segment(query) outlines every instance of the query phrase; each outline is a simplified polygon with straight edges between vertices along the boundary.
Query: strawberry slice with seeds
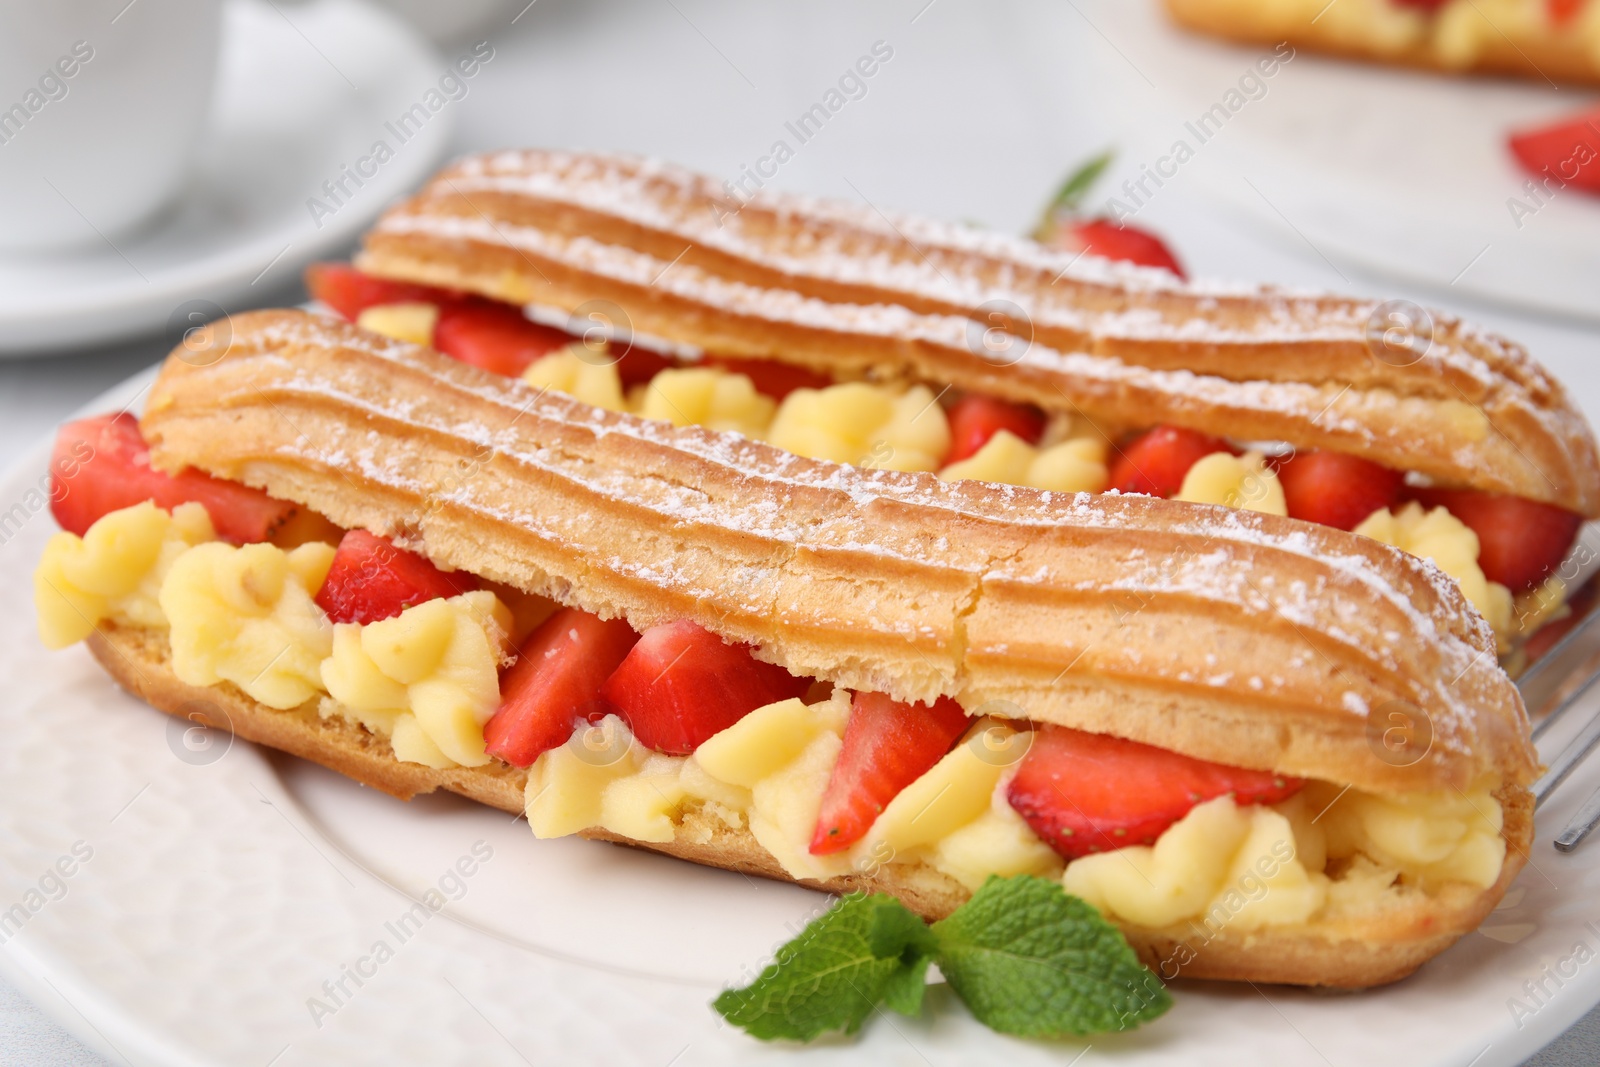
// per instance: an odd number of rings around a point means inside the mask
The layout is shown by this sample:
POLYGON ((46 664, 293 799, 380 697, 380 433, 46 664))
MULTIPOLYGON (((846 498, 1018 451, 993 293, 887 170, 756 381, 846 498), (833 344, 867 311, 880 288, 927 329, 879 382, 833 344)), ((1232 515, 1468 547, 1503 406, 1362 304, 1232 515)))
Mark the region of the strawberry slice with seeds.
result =
POLYGON ((805 694, 811 680, 795 677, 779 666, 754 660, 747 647, 728 643, 689 620, 656 626, 647 631, 600 689, 600 695, 617 708, 641 744, 660 753, 689 755, 703 742, 761 706, 805 694))
POLYGON ((191 468, 172 476, 150 466, 150 451, 134 416, 125 412, 76 420, 59 429, 50 467, 52 514, 63 529, 82 536, 93 523, 108 513, 150 500, 167 511, 185 502, 197 502, 206 508, 218 537, 236 543, 266 542, 300 511, 296 505, 270 497, 260 489, 212 477, 191 468))
POLYGON ((598 720, 612 709, 598 696, 601 686, 623 662, 640 637, 623 619, 606 620, 576 608, 562 608, 532 632, 523 643, 518 660, 501 678, 501 706, 485 725, 484 733, 487 751, 515 766, 528 767, 544 752, 566 743, 580 722, 598 720))
POLYGON ((1292 517, 1347 530, 1353 529, 1380 508, 1388 508, 1398 500, 1403 488, 1405 474, 1358 457, 1336 452, 1313 450, 1297 454, 1278 465, 1277 473, 1284 491, 1288 513, 1292 517))
POLYGON ((389 540, 360 528, 344 533, 326 579, 314 599, 334 623, 370 623, 397 616, 408 607, 434 599, 455 596, 479 588, 476 578, 464 572, 445 572, 422 555, 397 547, 389 540))
POLYGON ((1038 835, 1067 860, 1133 845, 1148 845, 1200 803, 1231 793, 1239 804, 1272 804, 1288 798, 1302 787, 1303 780, 1204 761, 1133 741, 1051 725, 1037 726, 1031 744, 1007 790, 1008 801, 1038 835))
POLYGON ((932 705, 900 703, 881 693, 855 693, 839 759, 835 766, 822 802, 810 852, 816 856, 841 852, 862 838, 892 799, 935 765, 950 749, 972 721, 960 705, 950 698, 941 698, 932 705))
POLYGON ((1187 429, 1164 425, 1151 429, 1124 446, 1110 470, 1110 487, 1125 493, 1137 493, 1170 498, 1178 493, 1190 468, 1203 457, 1221 451, 1236 453, 1224 440, 1187 429))

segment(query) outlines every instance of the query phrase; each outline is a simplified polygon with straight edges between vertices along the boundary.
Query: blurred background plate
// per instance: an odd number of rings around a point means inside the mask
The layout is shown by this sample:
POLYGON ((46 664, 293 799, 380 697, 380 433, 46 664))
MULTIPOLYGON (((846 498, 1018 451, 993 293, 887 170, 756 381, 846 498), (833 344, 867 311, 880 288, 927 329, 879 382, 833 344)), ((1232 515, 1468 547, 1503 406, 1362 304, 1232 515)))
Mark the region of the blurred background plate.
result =
POLYGON ((1139 155, 1123 154, 1107 195, 1183 139, 1196 150, 1178 173, 1192 172, 1211 198, 1236 216, 1273 230, 1284 244, 1311 249, 1342 273, 1350 266, 1402 282, 1532 310, 1600 320, 1595 278, 1600 262, 1600 199, 1567 189, 1540 206, 1523 189, 1528 176, 1518 169, 1505 145, 1508 131, 1565 116, 1595 102, 1593 92, 1541 82, 1446 77, 1299 53, 1242 105, 1203 145, 1188 126, 1224 98, 1271 48, 1230 45, 1183 32, 1166 19, 1159 0, 1081 0, 1076 6, 1127 62, 1105 68, 1112 78, 1101 97, 1108 126, 1139 129, 1150 137, 1139 155), (1507 204, 1514 197, 1538 209, 1518 219, 1507 204))
POLYGON ((448 100, 402 139, 389 126, 437 87, 446 62, 415 30, 364 0, 332 0, 276 5, 258 0, 227 0, 224 16, 224 42, 212 119, 190 187, 172 209, 140 233, 71 254, 19 253, 0 257, 0 358, 34 355, 164 330, 172 318, 199 308, 207 318, 291 281, 304 263, 348 246, 386 203, 415 185, 434 168, 448 143, 455 102, 448 100), (359 188, 347 177, 336 201, 323 187, 371 152, 381 139, 393 153, 359 188), (307 206, 316 196, 330 211, 307 206))

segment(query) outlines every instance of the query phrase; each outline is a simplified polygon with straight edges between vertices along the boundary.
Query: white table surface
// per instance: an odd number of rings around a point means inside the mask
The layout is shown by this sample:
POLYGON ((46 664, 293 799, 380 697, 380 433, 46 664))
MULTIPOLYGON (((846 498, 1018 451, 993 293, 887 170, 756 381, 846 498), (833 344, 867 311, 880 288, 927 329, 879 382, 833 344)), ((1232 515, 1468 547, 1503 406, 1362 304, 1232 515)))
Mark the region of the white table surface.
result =
MULTIPOLYGON (((779 172, 774 185, 1023 230, 1066 166, 1115 142, 1133 151, 1141 131, 1112 129, 1097 101, 1109 93, 1141 91, 1115 46, 1091 26, 1097 2, 964 5, 955 0, 791 8, 723 8, 690 0, 588 4, 539 0, 517 17, 520 1, 506 10, 503 28, 489 35, 496 55, 457 107, 456 150, 529 145, 605 148, 655 154, 731 178, 767 151, 786 121, 808 109, 875 40, 888 41, 895 54, 853 100, 779 172)), ((1600 398, 1595 360, 1600 331, 1455 299, 1451 292, 1417 292, 1359 272, 1297 239, 1223 217, 1189 182, 1173 181, 1139 218, 1168 235, 1192 273, 1409 298, 1464 314, 1520 340, 1582 395, 1600 398)), ((53 358, 0 363, 0 463, 8 463, 89 398, 163 356, 162 339, 134 339, 109 349, 53 358)), ((104 1063, 11 989, 0 983, 0 1067, 104 1063)), ((1599 1009, 1531 1061, 1537 1067, 1600 1064, 1599 1009)), ((296 303, 304 294, 294 289, 263 295, 264 304, 296 303)))

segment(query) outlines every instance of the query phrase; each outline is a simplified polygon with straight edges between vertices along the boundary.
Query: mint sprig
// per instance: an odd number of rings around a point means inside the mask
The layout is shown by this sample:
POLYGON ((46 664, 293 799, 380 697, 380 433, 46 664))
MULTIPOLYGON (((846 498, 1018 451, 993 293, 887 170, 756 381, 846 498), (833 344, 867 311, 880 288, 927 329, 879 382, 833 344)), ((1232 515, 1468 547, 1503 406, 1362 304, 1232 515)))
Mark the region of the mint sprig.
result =
POLYGON ((716 1011, 757 1038, 807 1041, 828 1032, 854 1033, 880 1003, 907 1016, 920 1013, 929 963, 937 962, 948 982, 980 1021, 1000 1032, 1032 1037, 1079 1035, 1131 1029, 1166 1012, 1172 1001, 1158 978, 1140 963, 1120 932, 1083 901, 1068 895, 1056 881, 1026 875, 1009 878, 991 877, 965 905, 930 927, 891 896, 855 893, 845 897, 779 951, 776 959, 746 988, 725 990, 714 1002, 716 1011))
POLYGON ((933 936, 922 920, 892 897, 857 893, 847 896, 778 951, 776 958, 749 987, 724 991, 713 1003, 719 1013, 757 1038, 808 1041, 826 1032, 854 1033, 881 1001, 909 1015, 919 1011, 933 936))
POLYGON ((997 1031, 1031 1037, 1078 1035, 1125 1030, 1159 1016, 1171 1006, 1170 996, 1155 974, 1141 964, 1121 933, 1086 902, 1065 892, 1057 882, 1031 876, 1004 880, 992 876, 970 901, 930 929, 938 943, 938 961, 945 978, 979 1020, 997 1031))

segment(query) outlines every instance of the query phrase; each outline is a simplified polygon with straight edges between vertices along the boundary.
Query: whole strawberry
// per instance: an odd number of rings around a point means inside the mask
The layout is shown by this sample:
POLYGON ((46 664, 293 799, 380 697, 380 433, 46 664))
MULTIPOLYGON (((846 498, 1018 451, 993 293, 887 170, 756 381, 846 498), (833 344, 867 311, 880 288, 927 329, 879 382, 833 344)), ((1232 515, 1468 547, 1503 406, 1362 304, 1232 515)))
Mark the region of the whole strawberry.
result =
POLYGON ((1068 177, 1044 212, 1032 235, 1036 241, 1057 249, 1168 270, 1180 278, 1187 278, 1182 266, 1161 238, 1145 229, 1127 225, 1111 218, 1085 216, 1080 210, 1081 201, 1112 161, 1112 154, 1107 152, 1084 163, 1068 177))

